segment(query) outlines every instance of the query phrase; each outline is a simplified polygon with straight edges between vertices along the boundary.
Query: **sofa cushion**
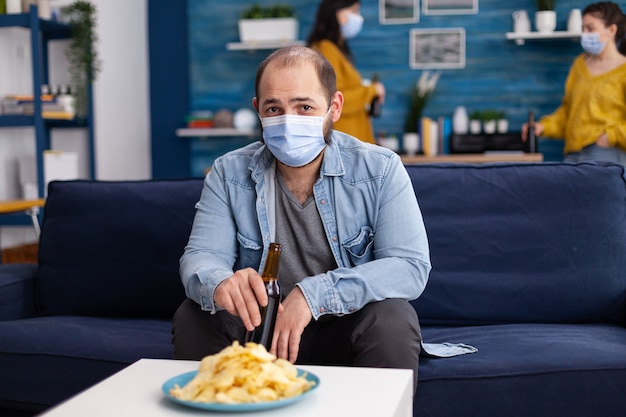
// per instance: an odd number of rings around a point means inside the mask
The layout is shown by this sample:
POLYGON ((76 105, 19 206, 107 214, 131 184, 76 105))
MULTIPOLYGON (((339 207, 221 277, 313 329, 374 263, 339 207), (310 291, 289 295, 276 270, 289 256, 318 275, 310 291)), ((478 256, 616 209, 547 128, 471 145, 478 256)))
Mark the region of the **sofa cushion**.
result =
POLYGON ((423 324, 540 323, 623 322, 626 302, 626 188, 623 166, 611 163, 545 164, 462 165, 416 165, 407 167, 421 208, 429 240, 433 268, 425 292, 413 303, 423 324))
POLYGON ((0 368, 5 377, 0 379, 0 401, 48 406, 62 401, 109 376, 141 358, 171 359, 173 355, 173 347, 171 343, 171 321, 165 318, 161 320, 58 316, 0 322, 0 368))
POLYGON ((567 416, 618 416, 626 409, 626 397, 623 390, 626 385, 626 330, 618 325, 604 324, 503 324, 496 325, 453 327, 423 327, 422 332, 425 340, 436 342, 461 340, 479 348, 477 353, 442 359, 420 358, 419 379, 414 404, 415 415, 427 417, 469 415, 473 416, 542 417, 567 416), (449 400, 433 401, 436 397, 449 400))
POLYGON ((7 320, 12 320, 29 317, 35 315, 34 294, 34 279, 37 268, 37 264, 23 263, 24 264, 17 263, 15 264, 6 264, 0 265, 0 321, 7 320))
POLYGON ((179 278, 178 262, 188 238, 203 182, 199 179, 179 180, 121 181, 116 182, 96 181, 58 181, 50 183, 43 217, 39 259, 40 266, 36 279, 36 303, 40 315, 87 315, 91 316, 169 318, 184 298, 184 290, 179 278))

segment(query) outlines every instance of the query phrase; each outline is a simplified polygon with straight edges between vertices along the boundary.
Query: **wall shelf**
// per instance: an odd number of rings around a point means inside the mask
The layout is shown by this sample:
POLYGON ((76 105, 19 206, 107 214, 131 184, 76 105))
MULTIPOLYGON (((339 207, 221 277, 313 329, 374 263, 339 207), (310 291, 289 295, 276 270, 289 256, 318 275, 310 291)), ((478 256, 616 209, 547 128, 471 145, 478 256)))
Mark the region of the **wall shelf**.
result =
POLYGON ((451 154, 430 156, 418 155, 411 156, 403 155, 401 157, 402 162, 407 165, 414 164, 447 163, 467 163, 471 164, 494 163, 538 163, 543 162, 543 155, 540 153, 526 153, 514 152, 487 152, 480 154, 451 154))
POLYGON ((265 42, 246 43, 236 42, 226 43, 226 49, 231 51, 240 50, 250 50, 273 49, 278 49, 283 47, 292 46, 300 46, 305 45, 305 41, 294 40, 296 41, 287 41, 265 42))
POLYGON ((528 32, 522 33, 510 32, 506 33, 506 39, 510 40, 514 40, 517 45, 522 45, 528 40, 539 40, 562 39, 567 39, 576 40, 581 37, 581 33, 572 32, 566 31, 556 31, 548 33, 532 32, 528 32))
POLYGON ((176 130, 176 136, 181 137, 252 137, 260 133, 256 130, 248 130, 229 128, 181 128, 176 130))

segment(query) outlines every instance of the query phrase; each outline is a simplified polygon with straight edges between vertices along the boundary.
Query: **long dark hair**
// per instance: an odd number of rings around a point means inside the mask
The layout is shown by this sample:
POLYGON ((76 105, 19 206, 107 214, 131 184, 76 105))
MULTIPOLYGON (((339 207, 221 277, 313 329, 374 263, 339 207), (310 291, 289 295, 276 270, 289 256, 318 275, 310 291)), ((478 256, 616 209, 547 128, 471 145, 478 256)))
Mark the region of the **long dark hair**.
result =
POLYGON ((359 0, 322 0, 318 8, 314 25, 307 39, 307 45, 310 46, 314 43, 324 40, 328 40, 334 43, 342 52, 347 58, 352 58, 350 50, 346 41, 341 35, 341 30, 336 15, 337 11, 344 8, 349 7, 359 2, 359 0))
POLYGON ((590 14, 604 21, 605 26, 609 26, 615 24, 617 28, 617 31, 615 35, 615 39, 618 50, 621 54, 626 56, 626 16, 615 2, 598 2, 588 5, 583 11, 582 15, 590 14))

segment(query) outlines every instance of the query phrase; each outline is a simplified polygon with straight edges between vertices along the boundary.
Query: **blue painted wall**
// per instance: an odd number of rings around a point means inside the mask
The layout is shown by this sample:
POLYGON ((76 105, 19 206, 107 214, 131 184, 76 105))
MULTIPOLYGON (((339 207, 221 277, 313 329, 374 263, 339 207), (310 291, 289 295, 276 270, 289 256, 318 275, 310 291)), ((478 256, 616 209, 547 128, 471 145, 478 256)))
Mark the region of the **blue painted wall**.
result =
MULTIPOLYGON (((411 28, 464 28, 466 32, 466 68, 444 70, 435 92, 425 111, 427 117, 451 116, 456 106, 463 105, 470 111, 490 108, 504 110, 510 120, 510 130, 519 130, 530 109, 540 115, 550 112, 558 106, 563 92, 563 84, 572 60, 581 50, 577 41, 567 40, 530 41, 521 47, 505 39, 505 33, 513 30, 512 12, 524 8, 533 19, 536 3, 532 0, 505 1, 499 0, 479 0, 479 13, 473 15, 421 16, 416 24, 381 25, 378 18, 378 1, 363 0, 361 6, 365 22, 363 30, 359 36, 350 42, 357 68, 365 78, 377 73, 386 86, 387 97, 382 116, 374 122, 376 132, 401 133, 410 89, 420 76, 422 70, 413 70, 408 66, 409 32, 411 28)), ((270 51, 226 51, 226 42, 238 42, 237 21, 240 15, 252 2, 245 1, 188 0, 189 78, 190 110, 217 110, 224 108, 234 111, 242 107, 251 107, 251 99, 254 94, 254 79, 257 66, 270 51)), ((246 138, 192 140, 190 170, 193 175, 200 175, 216 156, 227 150, 248 143, 246 138)), ((300 38, 305 39, 312 25, 318 0, 284 0, 294 7, 300 22, 300 38)), ((557 30, 565 30, 569 11, 573 8, 583 8, 588 2, 569 0, 558 0, 557 5, 557 30)), ((562 142, 541 140, 540 147, 547 160, 560 160, 562 151, 562 142)), ((277 0, 259 0, 259 4, 273 4, 277 0)))
POLYGON ((151 137, 152 179, 189 177, 190 173, 189 164, 191 159, 190 142, 176 137, 175 130, 180 127, 188 111, 189 103, 189 85, 187 25, 187 14, 186 1, 180 0, 174 2, 167 0, 149 0, 148 5, 149 61, 150 65, 150 87, 151 137), (163 31, 166 26, 169 30, 163 31))

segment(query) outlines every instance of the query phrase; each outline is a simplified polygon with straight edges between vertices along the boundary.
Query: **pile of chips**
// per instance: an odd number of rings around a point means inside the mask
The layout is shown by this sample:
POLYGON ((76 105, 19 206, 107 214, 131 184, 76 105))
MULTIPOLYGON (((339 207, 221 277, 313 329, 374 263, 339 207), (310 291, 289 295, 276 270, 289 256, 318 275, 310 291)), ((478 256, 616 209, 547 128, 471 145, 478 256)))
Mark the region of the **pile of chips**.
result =
POLYGON ((242 347, 236 340, 232 345, 227 347, 217 354, 205 357, 200 363, 197 375, 183 387, 177 385, 170 390, 170 395, 181 400, 208 403, 236 404, 275 401, 297 396, 309 390, 315 384, 303 375, 298 377, 296 367, 288 361, 282 359, 278 359, 267 351, 263 345, 248 343, 242 347))

